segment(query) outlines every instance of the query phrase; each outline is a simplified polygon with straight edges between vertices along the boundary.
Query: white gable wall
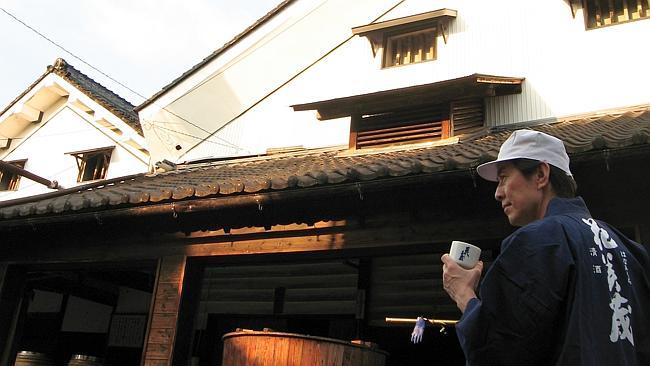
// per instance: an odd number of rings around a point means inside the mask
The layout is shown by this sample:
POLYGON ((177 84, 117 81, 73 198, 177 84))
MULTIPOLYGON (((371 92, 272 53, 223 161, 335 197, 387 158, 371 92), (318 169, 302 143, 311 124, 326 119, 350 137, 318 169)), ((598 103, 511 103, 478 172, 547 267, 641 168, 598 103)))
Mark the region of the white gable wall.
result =
MULTIPOLYGON (((57 180, 65 189, 88 182, 77 183, 78 170, 75 158, 67 153, 72 152, 114 146, 106 178, 110 178, 147 172, 149 161, 148 154, 138 149, 146 144, 144 138, 123 121, 55 74, 49 74, 0 118, 0 135, 12 138, 10 148, 0 150, 0 160, 11 161, 27 159, 25 169, 50 181, 57 180), (40 122, 27 122, 21 110, 43 110, 43 116, 40 122), (115 131, 101 125, 101 121, 114 127, 115 131)), ((45 186, 21 176, 17 191, 0 191, 0 200, 13 199, 53 191, 45 186)))
MULTIPOLYGON (((51 119, 34 133, 26 137, 24 142, 20 146, 2 159, 8 161, 27 159, 25 169, 51 181, 56 179, 63 187, 68 188, 77 185, 78 170, 75 158, 66 153, 111 146, 116 146, 112 153, 109 167, 106 178, 116 177, 145 172, 147 168, 147 163, 139 159, 119 145, 113 140, 86 121, 81 113, 66 106, 58 111, 51 119)), ((18 191, 0 191, 0 200, 17 198, 52 191, 43 185, 30 180, 25 177, 21 177, 18 191)))
POLYGON ((650 103, 650 94, 644 86, 650 82, 650 74, 642 71, 649 58, 648 49, 641 46, 650 32, 650 19, 594 30, 585 31, 582 10, 573 18, 568 3, 563 0, 539 1, 503 0, 496 7, 494 2, 409 0, 403 1, 359 1, 331 0, 321 4, 306 0, 298 3, 315 3, 315 8, 307 16, 292 23, 286 20, 280 30, 259 41, 243 52, 244 57, 234 60, 214 74, 196 73, 195 80, 203 77, 204 83, 165 107, 197 125, 200 130, 160 109, 157 102, 141 111, 146 137, 154 153, 152 161, 167 159, 188 160, 206 157, 262 153, 269 147, 300 145, 314 147, 347 144, 348 119, 333 121, 316 121, 316 112, 293 112, 291 105, 440 81, 478 73, 526 78, 521 95, 487 98, 486 115, 488 126, 551 118, 631 105, 650 103), (368 39, 352 35, 351 28, 369 23, 379 17, 379 21, 435 10, 442 8, 458 10, 458 18, 450 22, 447 44, 439 35, 436 61, 381 70, 381 50, 374 58, 368 39), (156 126, 156 120, 172 123, 156 126), (379 16, 398 3, 387 15, 379 16), (204 142, 207 134, 219 130, 204 142), (162 132, 161 126, 171 127, 162 132))
MULTIPOLYGON (((264 29, 258 30, 267 32, 262 38, 247 50, 241 51, 246 57, 237 58, 213 74, 203 74, 204 79, 199 86, 161 110, 159 102, 142 110, 140 114, 145 130, 145 137, 160 140, 162 144, 151 144, 152 154, 158 161, 164 158, 175 160, 189 157, 185 152, 200 141, 187 135, 202 138, 241 115, 307 68, 321 57, 352 36, 351 27, 372 21, 395 4, 394 0, 358 0, 354 2, 339 0, 318 1, 304 0, 306 11, 299 14, 291 13, 279 27, 271 31, 264 29), (181 133, 175 134, 165 126, 172 126, 181 133), (178 118, 174 114, 192 122, 193 126, 178 118), (174 148, 178 144, 183 148, 177 152, 174 148), (159 152, 167 156, 158 156, 159 152)), ((246 146, 240 141, 231 141, 237 148, 231 149, 230 155, 238 154, 237 151, 259 152, 267 149, 256 146, 246 146)), ((212 146, 224 142, 215 139, 212 146)), ((277 135, 267 137, 271 142, 277 135)), ((247 130, 245 134, 258 132, 247 130)))

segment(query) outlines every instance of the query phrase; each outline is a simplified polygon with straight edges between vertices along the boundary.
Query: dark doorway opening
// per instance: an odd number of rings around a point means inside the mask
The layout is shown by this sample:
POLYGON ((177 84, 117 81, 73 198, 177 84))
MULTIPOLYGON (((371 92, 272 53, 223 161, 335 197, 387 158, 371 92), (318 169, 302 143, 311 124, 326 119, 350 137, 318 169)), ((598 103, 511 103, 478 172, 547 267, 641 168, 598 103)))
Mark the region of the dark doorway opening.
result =
POLYGON ((75 355, 83 355, 103 359, 105 365, 139 366, 155 277, 155 262, 138 263, 106 263, 87 265, 44 266, 27 269, 24 284, 20 326, 13 339, 15 352, 27 351, 43 354, 55 365, 65 365, 75 355))
POLYGON ((414 318, 424 316, 442 319, 458 319, 460 312, 442 290, 440 253, 423 252, 418 254, 388 255, 372 257, 347 256, 312 259, 305 255, 297 256, 286 255, 266 256, 245 261, 241 258, 216 258, 202 263, 201 280, 197 282, 196 304, 184 308, 194 313, 187 361, 195 365, 218 366, 222 364, 225 334, 249 330, 258 332, 265 330, 309 336, 322 337, 343 341, 359 341, 375 344, 378 349, 389 352, 386 366, 429 364, 464 365, 465 361, 453 328, 426 327, 422 344, 411 344, 411 334, 414 324, 386 323, 385 317, 399 317, 414 318))

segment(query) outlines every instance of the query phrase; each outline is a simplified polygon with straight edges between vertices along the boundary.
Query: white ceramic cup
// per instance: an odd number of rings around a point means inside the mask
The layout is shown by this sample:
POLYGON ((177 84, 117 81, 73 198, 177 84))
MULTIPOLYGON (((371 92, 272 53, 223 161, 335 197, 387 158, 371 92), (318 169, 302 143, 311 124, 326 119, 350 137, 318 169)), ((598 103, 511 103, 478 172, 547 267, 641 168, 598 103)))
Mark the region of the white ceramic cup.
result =
POLYGON ((451 248, 450 246, 449 256, 462 267, 466 269, 470 269, 474 267, 477 263, 480 257, 481 252, 480 248, 474 245, 465 242, 459 241, 452 241, 451 248))

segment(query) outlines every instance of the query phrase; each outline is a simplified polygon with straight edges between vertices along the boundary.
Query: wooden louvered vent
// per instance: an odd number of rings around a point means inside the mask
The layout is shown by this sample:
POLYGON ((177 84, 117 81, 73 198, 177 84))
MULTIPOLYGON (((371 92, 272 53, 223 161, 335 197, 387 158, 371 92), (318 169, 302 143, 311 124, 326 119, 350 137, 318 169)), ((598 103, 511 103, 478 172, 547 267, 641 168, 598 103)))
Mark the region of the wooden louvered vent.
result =
POLYGON ((480 99, 471 99, 459 101, 455 101, 450 104, 453 135, 457 135, 475 132, 477 130, 483 127, 484 123, 484 100, 479 98, 480 99))
POLYGON ((350 147, 358 149, 415 143, 442 139, 451 136, 449 105, 436 105, 425 108, 410 110, 405 110, 357 117, 353 120, 350 139, 350 147))

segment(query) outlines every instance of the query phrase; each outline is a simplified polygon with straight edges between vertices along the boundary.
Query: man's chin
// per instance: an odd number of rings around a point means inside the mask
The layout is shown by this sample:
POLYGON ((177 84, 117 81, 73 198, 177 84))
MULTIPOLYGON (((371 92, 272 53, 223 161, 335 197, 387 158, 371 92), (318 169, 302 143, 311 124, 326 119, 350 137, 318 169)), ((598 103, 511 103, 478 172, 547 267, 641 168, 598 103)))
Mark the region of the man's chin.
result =
POLYGON ((508 220, 511 226, 518 227, 524 226, 526 224, 523 224, 515 217, 508 216, 508 220))

